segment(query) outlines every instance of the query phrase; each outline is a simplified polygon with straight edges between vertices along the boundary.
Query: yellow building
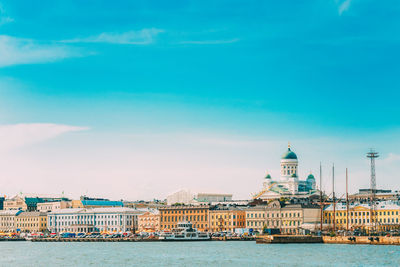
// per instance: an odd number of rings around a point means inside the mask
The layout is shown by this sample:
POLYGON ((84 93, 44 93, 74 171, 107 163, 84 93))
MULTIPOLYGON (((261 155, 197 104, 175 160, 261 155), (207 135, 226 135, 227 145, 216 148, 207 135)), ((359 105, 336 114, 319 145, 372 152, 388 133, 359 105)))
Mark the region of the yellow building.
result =
POLYGON ((320 216, 321 212, 320 207, 316 205, 300 204, 284 204, 277 200, 269 203, 266 209, 266 227, 269 228, 279 229, 282 234, 305 234, 305 226, 312 226, 311 229, 315 229, 315 227, 320 221, 320 216))
POLYGON ((177 223, 185 218, 192 223, 194 228, 196 228, 200 231, 209 231, 208 217, 209 207, 210 206, 206 205, 190 206, 184 205, 182 206, 168 206, 159 208, 160 214, 160 230, 171 230, 177 227, 177 223))
POLYGON ((324 223, 329 225, 329 229, 333 229, 335 219, 335 226, 336 230, 346 230, 348 225, 348 230, 353 230, 357 229, 369 231, 373 226, 378 231, 386 231, 400 228, 399 222, 400 218, 400 206, 392 202, 380 202, 376 207, 375 213, 371 215, 371 207, 367 204, 353 204, 349 205, 349 214, 347 217, 347 207, 345 203, 337 203, 335 206, 335 217, 333 211, 333 204, 324 209, 324 223))
POLYGON ((246 216, 246 212, 243 210, 235 208, 220 208, 214 209, 209 211, 209 223, 211 232, 219 232, 224 231, 235 232, 235 228, 245 228, 246 216))
POLYGON ((24 197, 21 197, 17 195, 17 196, 14 197, 10 199, 6 199, 4 202, 4 210, 27 210, 28 208, 28 207, 25 201, 24 197))
POLYGON ((264 206, 255 206, 257 207, 252 207, 246 210, 246 228, 251 229, 255 232, 261 233, 263 232, 263 228, 265 224, 266 220, 265 219, 265 215, 266 207, 264 206))
POLYGON ((148 211, 141 215, 138 215, 138 231, 141 232, 158 232, 160 229, 160 213, 157 209, 153 211, 148 211))
POLYGON ((15 219, 16 229, 21 232, 26 232, 33 233, 42 232, 46 230, 47 228, 47 213, 43 212, 23 212, 17 215, 15 219))
POLYGON ((23 211, 17 210, 3 210, 1 211, 0 212, 0 231, 3 232, 15 232, 16 230, 16 219, 17 215, 21 213, 23 211))

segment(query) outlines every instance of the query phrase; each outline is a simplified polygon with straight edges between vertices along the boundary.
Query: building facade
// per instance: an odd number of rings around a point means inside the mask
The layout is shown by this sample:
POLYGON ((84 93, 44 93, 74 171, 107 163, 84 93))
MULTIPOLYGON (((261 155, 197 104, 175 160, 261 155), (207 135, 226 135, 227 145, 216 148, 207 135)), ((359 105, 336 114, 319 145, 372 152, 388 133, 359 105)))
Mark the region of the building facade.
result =
POLYGON ((194 228, 196 228, 200 231, 208 231, 209 229, 208 219, 209 205, 186 206, 182 205, 180 206, 168 206, 159 208, 160 214, 160 230, 171 230, 177 227, 177 223, 185 219, 191 222, 194 228))
POLYGON ((48 214, 47 222, 49 231, 54 232, 82 232, 86 233, 91 232, 125 232, 129 231, 134 232, 138 229, 138 222, 137 217, 145 212, 141 210, 122 207, 111 207, 109 208, 80 208, 76 209, 72 208, 56 210, 48 214))
POLYGON ((28 208, 24 198, 17 195, 17 196, 14 197, 10 199, 6 199, 4 202, 4 210, 27 210, 27 208, 28 208))
POLYGON ((69 201, 69 199, 64 197, 65 196, 50 195, 28 194, 19 194, 10 199, 6 199, 4 202, 4 209, 7 210, 14 210, 33 211, 37 211, 37 208, 38 204, 43 203, 50 202, 65 201, 69 201))
POLYGON ((1 211, 0 212, 0 231, 3 232, 15 232, 16 230, 16 216, 22 212, 21 210, 3 210, 1 211))
POLYGON ((267 228, 279 229, 282 234, 303 234, 305 230, 304 227, 305 224, 318 226, 316 225, 320 223, 321 210, 319 206, 310 204, 290 204, 286 205, 276 200, 268 204, 266 208, 266 224, 265 224, 267 228))
POLYGON ((219 202, 225 202, 232 201, 232 194, 226 194, 208 193, 199 193, 195 195, 195 201, 200 202, 206 203, 219 202))
POLYGON ((324 209, 324 223, 327 224, 329 229, 344 230, 356 230, 356 229, 368 231, 373 227, 378 231, 387 231, 396 229, 400 229, 400 206, 397 202, 387 201, 378 202, 375 212, 371 215, 371 208, 369 204, 353 203, 349 205, 348 210, 346 203, 335 203, 335 215, 333 211, 334 210, 333 203, 324 209))
POLYGON ((141 232, 156 232, 160 231, 160 212, 157 210, 151 210, 153 211, 148 211, 143 214, 138 216, 138 231, 141 232))
POLYGON ((47 230, 47 213, 45 212, 22 212, 17 215, 15 219, 15 223, 16 231, 18 232, 35 233, 39 232, 43 232, 47 230))
POLYGON ((71 208, 72 206, 71 201, 59 201, 55 202, 50 202, 38 203, 37 206, 37 211, 42 212, 51 212, 56 210, 61 209, 71 208))
POLYGON ((112 201, 108 199, 100 198, 93 198, 85 196, 81 196, 79 200, 72 200, 71 203, 71 207, 74 208, 92 208, 111 207, 123 207, 123 202, 121 201, 112 201))
POLYGON ((263 233, 263 229, 266 221, 265 219, 266 211, 266 206, 254 206, 256 207, 251 207, 247 209, 246 210, 246 228, 251 229, 253 229, 250 231, 257 233, 263 233))
POLYGON ((245 228, 246 217, 246 212, 242 209, 227 207, 222 207, 209 210, 209 228, 210 232, 235 232, 235 229, 240 228, 245 228))

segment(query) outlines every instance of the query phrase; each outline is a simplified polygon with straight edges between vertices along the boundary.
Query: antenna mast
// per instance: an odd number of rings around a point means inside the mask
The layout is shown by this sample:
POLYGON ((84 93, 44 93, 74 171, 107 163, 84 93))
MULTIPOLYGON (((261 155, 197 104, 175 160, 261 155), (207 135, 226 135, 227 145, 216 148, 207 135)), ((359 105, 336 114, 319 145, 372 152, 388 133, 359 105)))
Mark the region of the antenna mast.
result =
POLYGON ((377 230, 375 228, 376 224, 375 220, 376 206, 376 200, 375 202, 376 196, 376 184, 375 163, 375 159, 379 157, 379 153, 374 150, 375 149, 370 149, 370 150, 367 154, 367 158, 371 159, 370 160, 371 169, 370 186, 370 220, 371 230, 373 231, 377 230))
POLYGON ((333 230, 335 233, 336 229, 336 208, 335 191, 334 170, 334 165, 333 163, 332 170, 332 183, 333 199, 333 230))
POLYGON ((349 230, 349 206, 348 189, 348 168, 346 168, 346 210, 347 208, 346 217, 346 229, 348 233, 349 230))
POLYGON ((320 162, 320 204, 321 208, 320 221, 320 227, 321 235, 322 237, 323 223, 323 211, 324 205, 323 201, 322 184, 322 167, 320 162))

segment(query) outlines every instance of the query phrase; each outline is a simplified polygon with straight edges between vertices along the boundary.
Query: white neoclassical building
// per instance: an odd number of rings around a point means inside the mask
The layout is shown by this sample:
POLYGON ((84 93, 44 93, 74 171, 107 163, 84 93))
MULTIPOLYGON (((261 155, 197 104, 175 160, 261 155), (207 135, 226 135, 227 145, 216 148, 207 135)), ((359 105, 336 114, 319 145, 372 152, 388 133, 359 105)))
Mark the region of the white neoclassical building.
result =
POLYGON ((146 210, 135 209, 123 207, 109 207, 105 208, 69 208, 56 210, 48 213, 47 224, 48 230, 52 232, 84 232, 84 233, 101 231, 116 232, 136 231, 138 227, 138 216, 146 212, 146 210))
POLYGON ((298 158, 296 154, 292 151, 289 144, 287 151, 282 155, 280 163, 280 180, 273 180, 271 175, 267 174, 264 179, 263 188, 260 192, 253 197, 254 199, 258 198, 265 199, 273 199, 278 198, 284 196, 307 196, 311 194, 316 193, 316 182, 314 176, 310 173, 306 180, 299 180, 298 173, 298 158))

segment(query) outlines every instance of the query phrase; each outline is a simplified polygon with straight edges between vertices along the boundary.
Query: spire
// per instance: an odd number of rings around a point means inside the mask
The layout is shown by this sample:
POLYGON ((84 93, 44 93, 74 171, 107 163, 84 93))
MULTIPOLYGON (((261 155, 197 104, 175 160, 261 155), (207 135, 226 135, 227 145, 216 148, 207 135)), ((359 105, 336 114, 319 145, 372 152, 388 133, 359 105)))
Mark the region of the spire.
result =
POLYGON ((289 151, 291 147, 290 142, 289 140, 288 145, 288 149, 289 151))

